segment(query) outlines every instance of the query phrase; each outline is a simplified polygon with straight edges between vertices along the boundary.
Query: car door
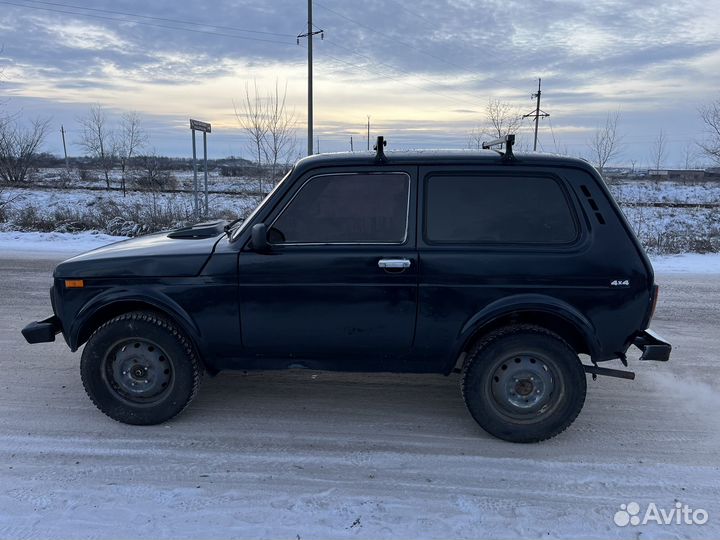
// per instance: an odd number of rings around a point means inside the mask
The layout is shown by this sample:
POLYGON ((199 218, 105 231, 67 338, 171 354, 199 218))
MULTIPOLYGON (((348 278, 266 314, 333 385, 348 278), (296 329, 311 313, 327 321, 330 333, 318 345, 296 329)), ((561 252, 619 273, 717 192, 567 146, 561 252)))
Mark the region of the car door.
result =
POLYGON ((416 168, 383 168, 348 171, 341 169, 306 174, 298 180, 274 211, 265 218, 270 249, 260 253, 245 248, 239 255, 239 280, 242 342, 246 351, 262 356, 306 358, 337 358, 337 369, 354 369, 361 366, 342 364, 349 357, 362 357, 375 363, 375 369, 392 369, 385 361, 408 353, 413 343, 417 302, 418 261, 415 242, 416 168))

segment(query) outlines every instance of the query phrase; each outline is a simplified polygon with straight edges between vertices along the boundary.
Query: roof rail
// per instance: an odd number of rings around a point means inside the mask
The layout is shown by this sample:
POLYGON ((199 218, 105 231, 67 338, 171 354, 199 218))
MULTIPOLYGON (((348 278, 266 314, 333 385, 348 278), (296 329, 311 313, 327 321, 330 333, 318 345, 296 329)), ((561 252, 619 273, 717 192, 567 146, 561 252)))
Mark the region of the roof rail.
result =
POLYGON ((384 152, 384 148, 387 144, 387 142, 383 136, 378 136, 377 141, 373 148, 376 152, 375 161, 384 163, 388 161, 388 159, 384 152))
POLYGON ((513 146, 515 142, 515 134, 508 134, 503 137, 490 141, 482 143, 482 149, 491 149, 499 153, 503 158, 507 160, 511 160, 515 158, 513 151, 513 146), (492 147, 501 145, 505 145, 505 153, 492 147))

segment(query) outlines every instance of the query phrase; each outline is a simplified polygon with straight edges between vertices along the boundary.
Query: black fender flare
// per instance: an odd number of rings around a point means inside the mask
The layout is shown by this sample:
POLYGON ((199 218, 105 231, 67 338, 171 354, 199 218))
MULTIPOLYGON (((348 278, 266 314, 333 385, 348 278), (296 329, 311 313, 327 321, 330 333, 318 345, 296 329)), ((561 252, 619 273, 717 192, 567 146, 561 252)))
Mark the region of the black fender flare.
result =
POLYGON ((502 298, 490 303, 467 320, 458 335, 455 342, 450 359, 451 365, 447 372, 451 371, 460 355, 484 328, 509 315, 526 313, 541 314, 545 313, 562 320, 573 328, 584 340, 590 352, 591 357, 598 355, 602 349, 594 327, 588 319, 578 310, 568 303, 552 296, 541 294, 520 294, 502 298))
POLYGON ((88 324, 101 312, 125 305, 129 306, 136 305, 132 310, 148 308, 170 317, 185 333, 199 350, 203 350, 202 346, 203 340, 200 330, 194 321, 180 305, 168 296, 154 289, 145 288, 141 291, 122 288, 114 288, 103 292, 92 298, 82 306, 74 318, 66 335, 66 339, 72 351, 76 351, 82 344, 81 337, 88 324))

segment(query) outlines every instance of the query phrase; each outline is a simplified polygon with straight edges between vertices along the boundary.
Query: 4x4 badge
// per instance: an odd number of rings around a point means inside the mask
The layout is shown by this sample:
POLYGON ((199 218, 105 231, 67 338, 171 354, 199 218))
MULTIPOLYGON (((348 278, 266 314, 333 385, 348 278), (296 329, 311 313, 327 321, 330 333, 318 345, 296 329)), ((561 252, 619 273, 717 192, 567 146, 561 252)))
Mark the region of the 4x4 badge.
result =
POLYGON ((610 285, 614 287, 627 287, 631 286, 629 280, 625 279, 626 280, 615 280, 611 281, 610 285))

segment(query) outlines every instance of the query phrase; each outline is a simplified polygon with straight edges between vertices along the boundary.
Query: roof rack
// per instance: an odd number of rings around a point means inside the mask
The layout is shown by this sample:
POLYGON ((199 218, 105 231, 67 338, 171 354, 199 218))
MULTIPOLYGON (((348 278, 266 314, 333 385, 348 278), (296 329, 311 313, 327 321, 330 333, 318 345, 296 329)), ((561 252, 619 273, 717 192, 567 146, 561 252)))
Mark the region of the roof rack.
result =
POLYGON ((376 152, 375 160, 378 162, 382 162, 384 163, 388 161, 388 159, 384 152, 384 148, 387 144, 387 142, 383 136, 378 136, 377 141, 373 148, 376 152))
POLYGON ((503 158, 507 160, 511 160, 515 158, 513 151, 513 146, 515 142, 515 134, 508 134, 503 137, 497 139, 482 143, 482 149, 491 149, 499 153, 503 158), (505 145, 505 153, 492 147, 496 146, 500 146, 501 145, 505 145))

